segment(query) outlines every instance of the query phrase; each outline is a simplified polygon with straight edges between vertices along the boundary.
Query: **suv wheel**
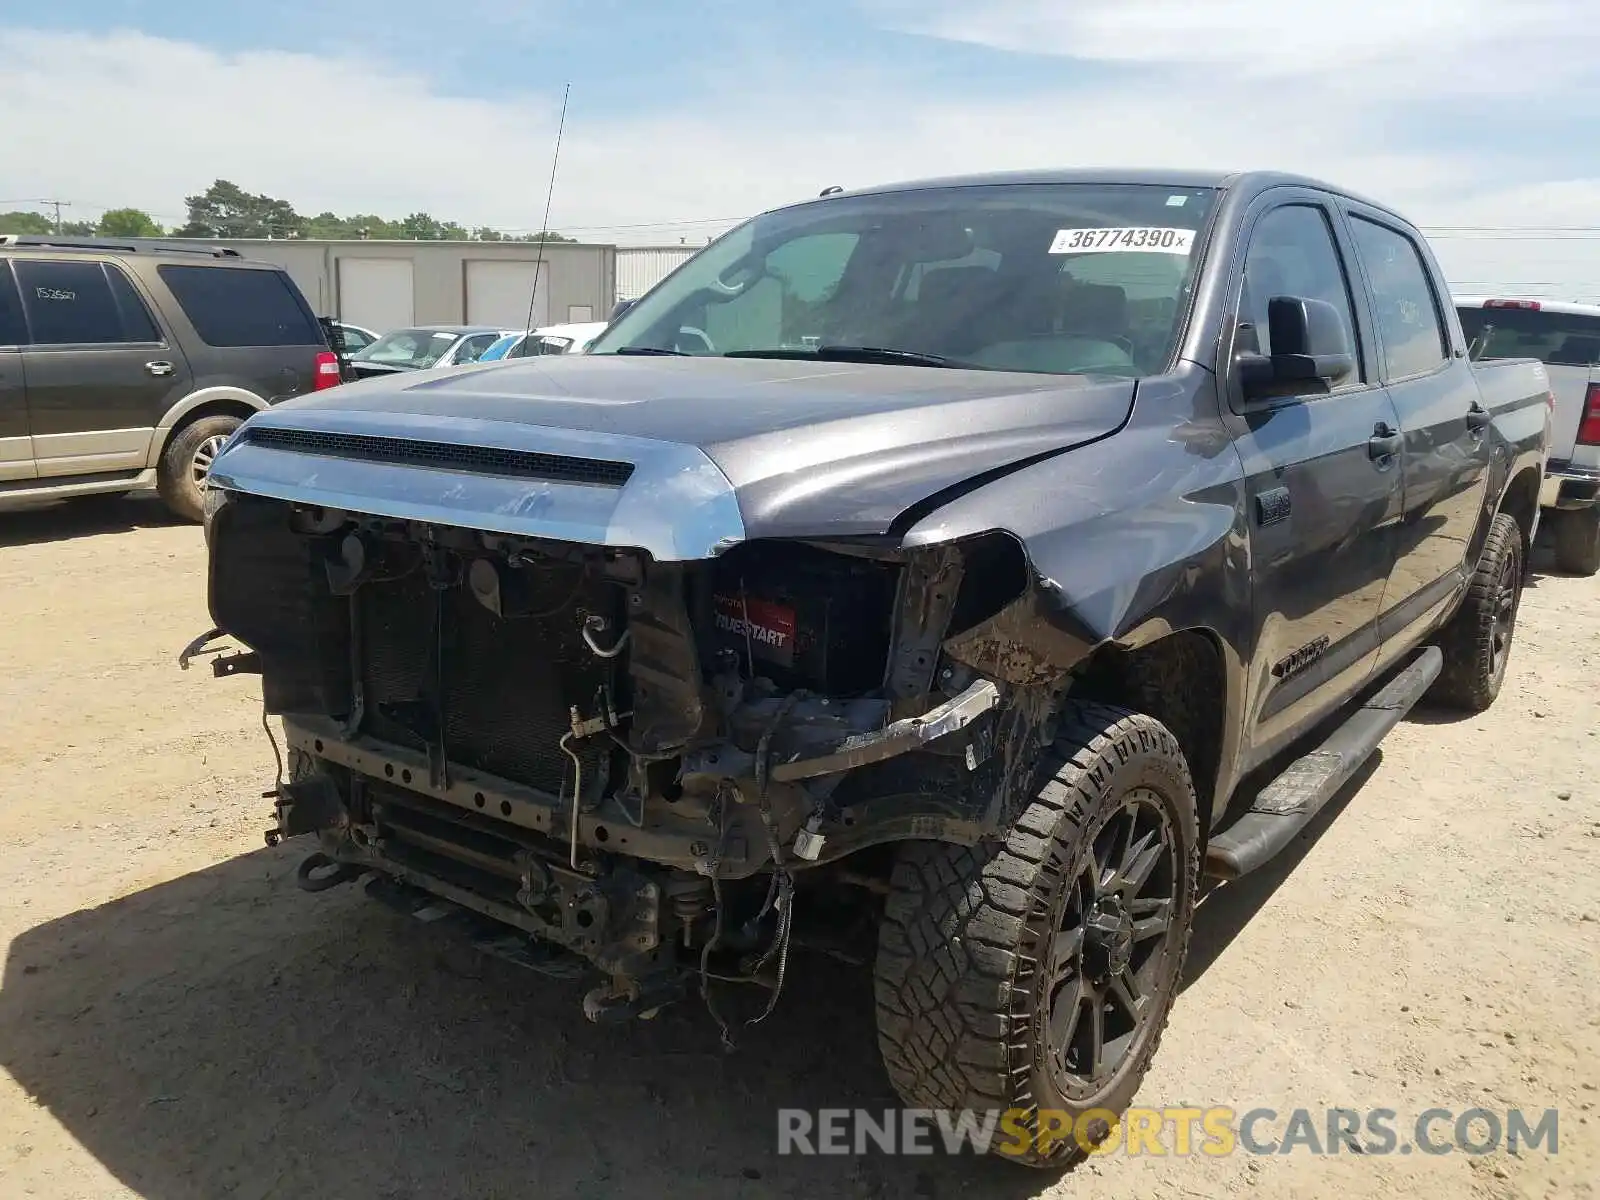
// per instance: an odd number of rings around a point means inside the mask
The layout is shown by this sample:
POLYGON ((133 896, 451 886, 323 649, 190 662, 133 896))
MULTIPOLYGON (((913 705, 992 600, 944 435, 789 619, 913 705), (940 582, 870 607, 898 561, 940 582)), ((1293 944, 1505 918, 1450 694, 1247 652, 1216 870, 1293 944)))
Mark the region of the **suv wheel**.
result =
POLYGON ((239 417, 219 415, 201 418, 179 429, 169 441, 158 468, 158 492, 165 505, 176 515, 197 523, 202 521, 204 482, 212 462, 228 438, 243 422, 239 417))
POLYGON ((1556 565, 1564 573, 1586 577, 1600 573, 1600 504, 1580 509, 1558 510, 1552 514, 1552 528, 1556 565))
POLYGON ((972 1109, 1001 1116, 996 1152, 1028 1165, 1063 1167, 1111 1134, 1110 1116, 1123 1114, 1140 1085, 1167 1023, 1189 941, 1198 877, 1197 803, 1189 769, 1173 735, 1153 718, 1110 706, 1068 703, 1042 786, 1001 843, 966 847, 927 842, 907 842, 900 850, 881 929, 874 981, 880 1046, 892 1085, 910 1107, 972 1109))

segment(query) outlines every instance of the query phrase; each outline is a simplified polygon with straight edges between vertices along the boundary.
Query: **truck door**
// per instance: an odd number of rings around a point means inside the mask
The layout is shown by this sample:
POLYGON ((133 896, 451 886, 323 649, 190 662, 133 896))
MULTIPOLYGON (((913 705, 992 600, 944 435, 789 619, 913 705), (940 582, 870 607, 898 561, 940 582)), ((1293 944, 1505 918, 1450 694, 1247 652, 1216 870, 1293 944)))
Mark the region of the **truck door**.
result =
POLYGON ((1458 593, 1484 506, 1491 450, 1488 443, 1490 420, 1463 345, 1453 345, 1450 323, 1445 320, 1447 298, 1435 285, 1431 259, 1413 236, 1377 212, 1350 205, 1348 212, 1352 237, 1372 305, 1379 372, 1398 413, 1403 440, 1404 516, 1399 528, 1396 565, 1384 598, 1379 630, 1388 661, 1418 639, 1404 636, 1408 630, 1423 630, 1458 593))
POLYGON ((1381 599, 1394 563, 1402 492, 1397 414, 1373 367, 1367 312, 1355 287, 1348 241, 1320 193, 1302 188, 1270 192, 1247 217, 1247 249, 1236 279, 1237 311, 1224 344, 1225 365, 1242 351, 1271 352, 1266 306, 1274 295, 1319 300, 1332 304, 1345 322, 1358 365, 1352 375, 1331 388, 1288 397, 1247 400, 1234 374, 1223 392, 1244 468, 1257 640, 1246 712, 1252 765, 1272 755, 1366 682, 1376 660, 1381 599))

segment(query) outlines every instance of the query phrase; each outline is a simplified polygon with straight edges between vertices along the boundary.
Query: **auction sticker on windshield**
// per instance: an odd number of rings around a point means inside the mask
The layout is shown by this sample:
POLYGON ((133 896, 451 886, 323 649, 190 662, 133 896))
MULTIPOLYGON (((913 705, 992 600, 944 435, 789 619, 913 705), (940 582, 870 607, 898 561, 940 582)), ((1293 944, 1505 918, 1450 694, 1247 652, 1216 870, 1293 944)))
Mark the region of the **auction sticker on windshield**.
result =
POLYGON ((1195 233, 1193 229, 1152 227, 1067 229, 1058 231, 1049 250, 1049 254, 1124 252, 1146 252, 1190 255, 1195 233))

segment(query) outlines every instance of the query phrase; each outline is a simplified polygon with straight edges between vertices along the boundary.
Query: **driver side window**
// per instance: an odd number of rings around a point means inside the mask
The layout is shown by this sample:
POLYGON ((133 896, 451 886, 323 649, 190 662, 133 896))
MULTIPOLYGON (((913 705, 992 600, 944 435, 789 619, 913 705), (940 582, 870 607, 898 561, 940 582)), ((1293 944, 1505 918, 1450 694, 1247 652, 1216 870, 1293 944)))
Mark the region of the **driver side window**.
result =
MULTIPOLYGON (((1267 305, 1274 296, 1289 296, 1323 301, 1333 306, 1343 322, 1349 345, 1357 346, 1353 306, 1347 277, 1325 210, 1310 204, 1290 204, 1272 210, 1256 225, 1245 263, 1245 277, 1240 299, 1238 349, 1271 355, 1267 305)), ((1344 386, 1361 385, 1363 377, 1358 355, 1356 369, 1344 386)))
MULTIPOLYGON (((831 298, 842 277, 858 240, 855 233, 820 233, 787 241, 765 257, 762 273, 740 295, 725 302, 708 302, 704 319, 704 331, 713 346, 753 346, 780 347, 800 344, 800 339, 815 333, 815 311, 831 298)), ((700 348, 687 337, 680 347, 693 353, 700 348)))

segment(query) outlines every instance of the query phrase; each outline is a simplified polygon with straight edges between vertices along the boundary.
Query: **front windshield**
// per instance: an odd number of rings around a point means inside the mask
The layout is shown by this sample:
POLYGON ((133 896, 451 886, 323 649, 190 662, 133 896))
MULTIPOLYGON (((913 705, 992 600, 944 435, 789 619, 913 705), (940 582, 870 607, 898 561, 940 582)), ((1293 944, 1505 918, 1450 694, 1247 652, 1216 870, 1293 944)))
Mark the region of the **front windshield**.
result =
POLYGON ((1216 190, 1121 184, 993 184, 840 197, 758 216, 711 244, 625 313, 590 346, 589 354, 667 353, 704 356, 845 357, 865 351, 895 351, 916 365, 1062 374, 1104 374, 1134 378, 1167 370, 1192 288, 1196 235, 1215 203, 1216 190))
POLYGON ((352 356, 352 361, 364 361, 396 366, 420 368, 430 367, 447 353, 460 335, 454 332, 419 329, 402 329, 385 335, 352 356))

